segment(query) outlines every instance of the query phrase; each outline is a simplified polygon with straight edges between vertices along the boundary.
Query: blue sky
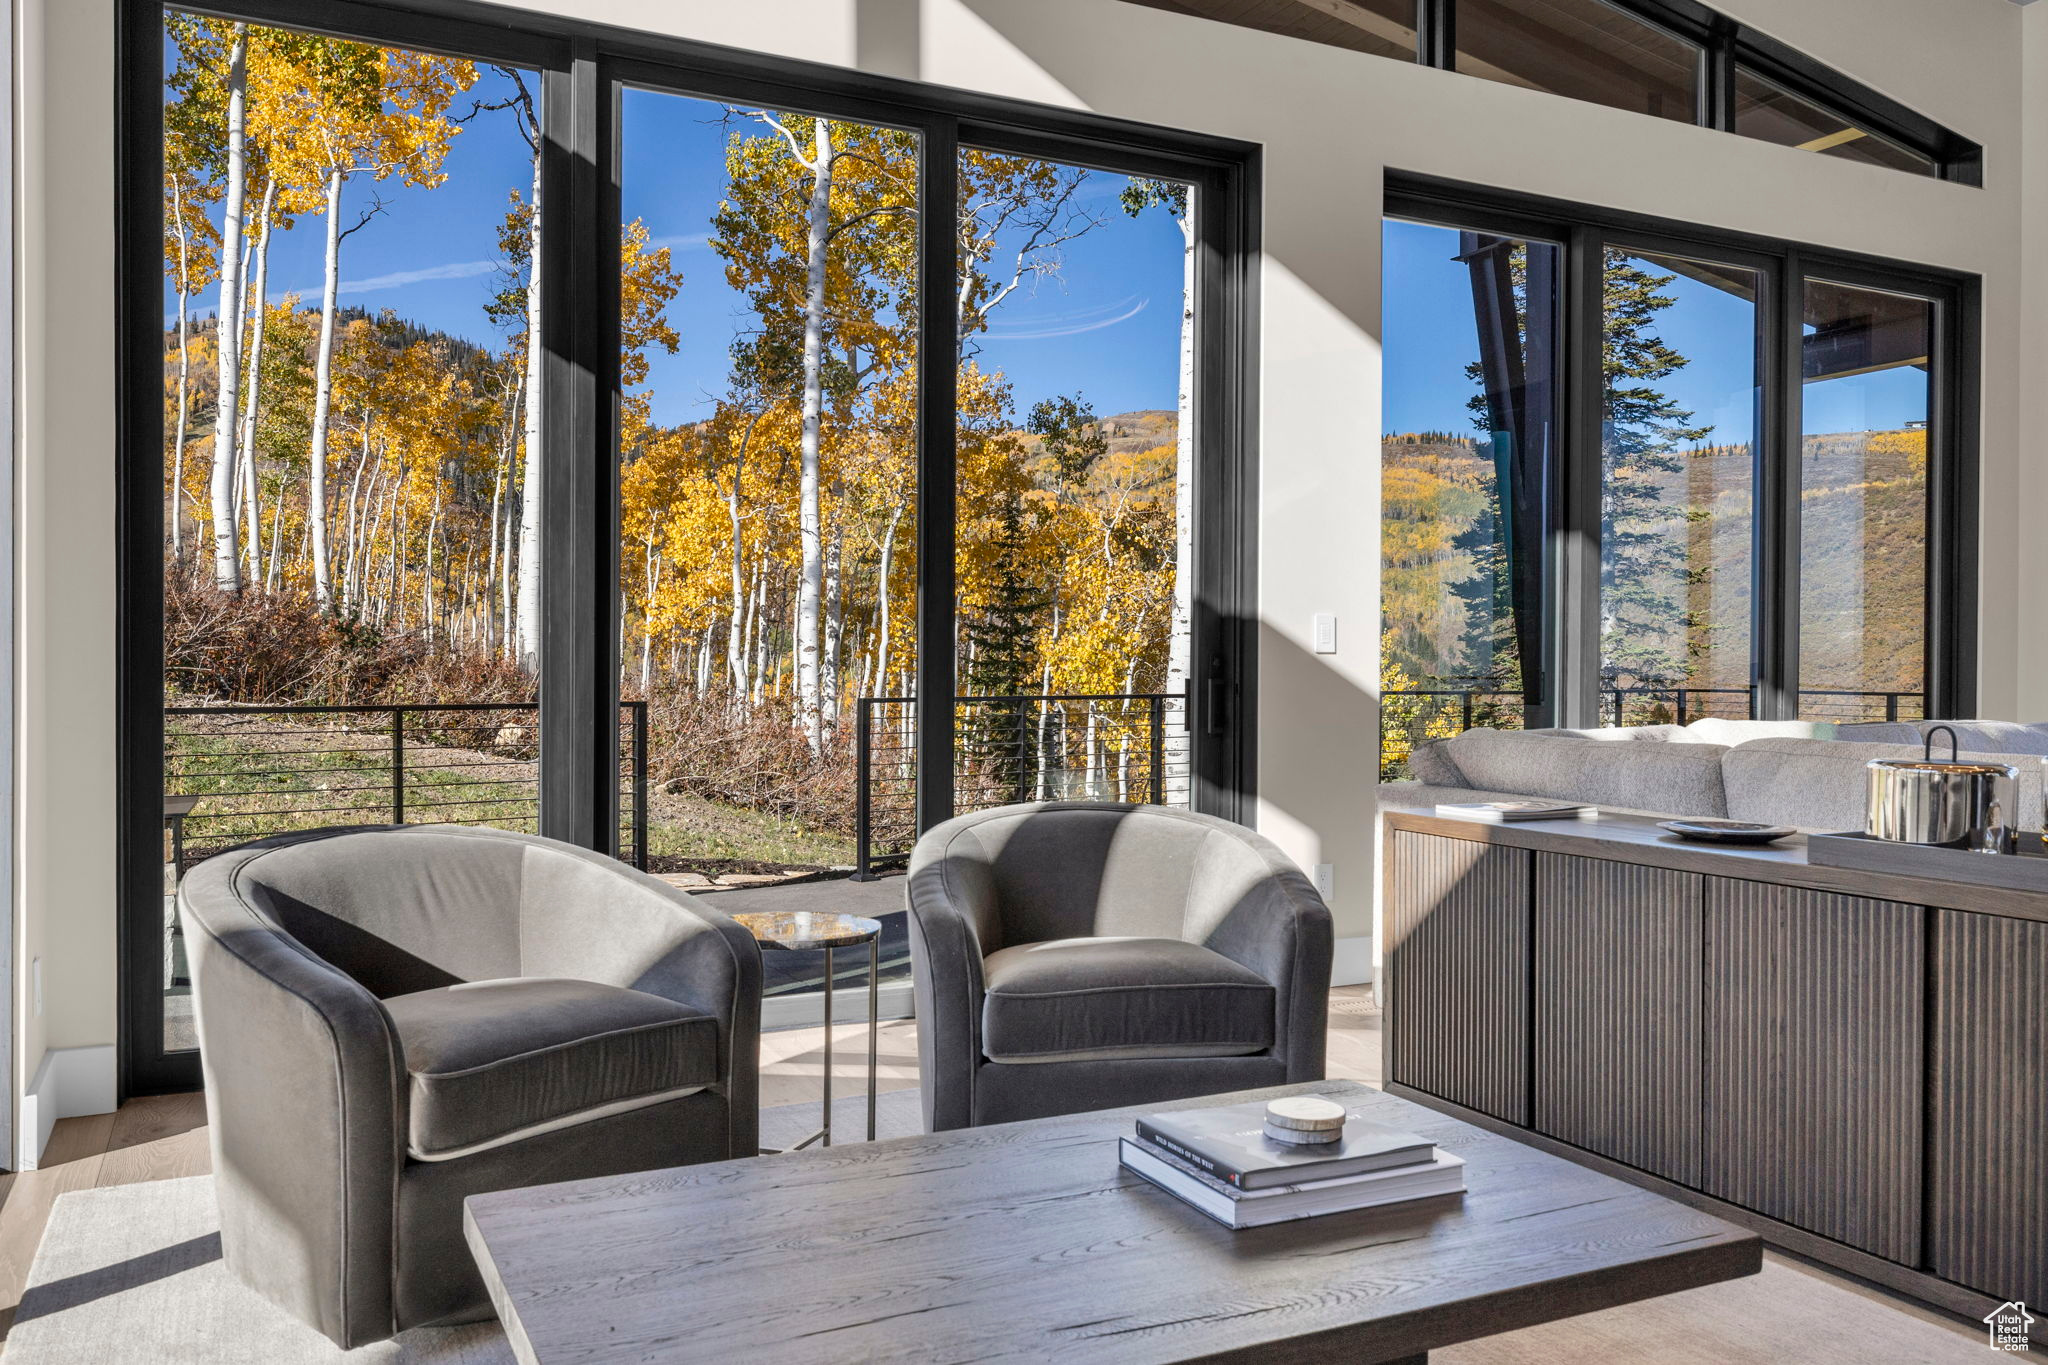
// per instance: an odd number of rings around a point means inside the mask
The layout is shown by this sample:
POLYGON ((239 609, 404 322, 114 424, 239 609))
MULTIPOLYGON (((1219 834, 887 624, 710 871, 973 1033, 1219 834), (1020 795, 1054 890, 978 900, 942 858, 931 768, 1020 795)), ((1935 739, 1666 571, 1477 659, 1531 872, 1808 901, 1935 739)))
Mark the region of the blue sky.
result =
MULTIPOLYGON (((1383 235, 1383 430, 1390 433, 1423 430, 1469 431, 1472 419, 1464 404, 1475 391, 1463 368, 1479 355, 1467 269, 1454 260, 1459 234, 1447 228, 1389 221, 1383 235)), ((1753 429, 1754 311, 1751 303, 1680 275, 1661 291, 1675 301, 1657 319, 1658 333, 1690 363, 1658 384, 1677 404, 1694 412, 1696 425, 1713 425, 1712 443, 1737 443, 1749 440, 1753 429)), ((1893 428, 1926 416, 1926 373, 1904 368, 1805 386, 1802 423, 1809 433, 1893 428)))
MULTIPOLYGON (((1175 406, 1182 250, 1178 229, 1163 209, 1128 218, 1116 201, 1124 178, 1097 172, 1083 192, 1100 225, 1066 247, 1061 277, 1022 288, 1002 305, 992 333, 982 339, 982 363, 1012 377, 1020 411, 1039 398, 1078 391, 1102 414, 1175 406)), ((387 205, 379 218, 343 243, 340 296, 343 304, 381 310, 488 346, 502 345, 482 309, 499 284, 497 231, 512 189, 530 186, 530 157, 509 113, 485 113, 465 126, 450 145, 445 185, 429 191, 356 179, 345 187, 346 224, 376 197, 387 205)), ((650 379, 656 421, 671 424, 704 417, 725 383, 728 344, 749 319, 744 299, 725 285, 722 263, 707 243, 710 221, 726 182, 719 106, 670 95, 628 90, 624 99, 622 174, 624 217, 644 219, 654 240, 669 245, 685 283, 669 314, 683 341, 679 355, 655 354, 650 379)), ((321 280, 322 224, 312 217, 273 238, 268 292, 273 303, 296 291, 304 304, 317 305, 321 280)), ((506 78, 486 66, 469 98, 495 102, 511 89, 506 78)), ((217 286, 192 301, 196 317, 216 311, 217 286)), ((166 318, 174 314, 175 296, 166 281, 166 318)))

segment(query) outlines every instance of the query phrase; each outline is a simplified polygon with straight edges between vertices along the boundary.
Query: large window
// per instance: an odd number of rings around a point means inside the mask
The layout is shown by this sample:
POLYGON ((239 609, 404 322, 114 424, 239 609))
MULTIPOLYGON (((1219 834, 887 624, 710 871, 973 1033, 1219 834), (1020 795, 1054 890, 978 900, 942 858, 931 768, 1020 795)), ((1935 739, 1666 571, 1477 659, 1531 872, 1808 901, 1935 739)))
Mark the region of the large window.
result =
POLYGON ((1561 248, 1552 243, 1389 219, 1384 238, 1382 531, 1383 705, 1389 762, 1399 764, 1413 743, 1472 726, 1517 728, 1542 682, 1542 511, 1551 489, 1555 430, 1555 322, 1561 248))
POLYGON ((1610 721, 1664 720, 1678 714, 1746 717, 1751 708, 1754 437, 1757 409, 1757 272, 1711 262, 1609 246, 1601 252, 1602 351, 1600 676, 1604 711, 1610 721))
POLYGON ((1816 153, 1916 174, 1980 183, 1981 146, 1743 23, 1687 0, 1129 0, 1150 7, 1433 67, 1667 120, 1690 123, 1816 153))
POLYGON ((1925 298, 1808 278, 1803 288, 1800 480, 1800 686, 1802 715, 1859 719, 1921 714, 1927 652, 1923 625, 1928 605, 1930 406, 1933 370, 1935 305, 1925 298))
POLYGON ((1455 68, 1460 72, 1679 122, 1693 123, 1698 110, 1699 46, 1598 0, 1460 0, 1457 13, 1455 68))
MULTIPOLYGON (((1246 422, 1250 146, 939 92, 884 96, 844 73, 647 36, 625 45, 551 21, 417 22, 380 7, 319 16, 300 0, 242 0, 201 13, 126 0, 122 370, 122 873, 127 1084, 166 1089, 196 1080, 187 976, 169 896, 185 866, 232 843, 332 824, 462 822, 533 831, 608 852, 734 904, 763 880, 823 882, 900 871, 918 832, 958 812, 1035 797, 1093 797, 1245 813, 1253 448, 1246 422)), ((882 916, 885 977, 908 966, 900 887, 823 887, 818 903, 882 916)), ((820 964, 771 972, 796 1021, 820 964)))
POLYGON ((1413 743, 1473 726, 1683 724, 1706 717, 1851 721, 1968 713, 1972 699, 1973 513, 1938 517, 1968 496, 1974 463, 1967 395, 1958 382, 1969 366, 1975 281, 1636 220, 1600 222, 1544 202, 1424 186, 1393 192, 1383 235, 1383 774, 1400 776, 1413 743))

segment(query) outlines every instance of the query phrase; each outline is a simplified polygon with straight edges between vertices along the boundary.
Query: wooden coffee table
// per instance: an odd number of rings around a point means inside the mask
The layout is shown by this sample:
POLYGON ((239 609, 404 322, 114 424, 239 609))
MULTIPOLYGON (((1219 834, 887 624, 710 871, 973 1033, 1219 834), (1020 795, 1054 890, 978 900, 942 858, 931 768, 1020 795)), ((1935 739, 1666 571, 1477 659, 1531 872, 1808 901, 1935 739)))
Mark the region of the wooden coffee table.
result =
POLYGON ((1387 1362, 1420 1360, 1431 1349, 1758 1272, 1759 1237, 1713 1216, 1353 1082, 1334 1081, 486 1194, 466 1201, 465 1230, 519 1361, 537 1365, 606 1361, 675 1362, 1039 1359, 1132 1363, 1210 1360, 1387 1362), (1120 1169, 1115 1145, 1138 1113, 1302 1093, 1371 1103, 1379 1120, 1428 1136, 1467 1160, 1466 1194, 1234 1232, 1120 1169))

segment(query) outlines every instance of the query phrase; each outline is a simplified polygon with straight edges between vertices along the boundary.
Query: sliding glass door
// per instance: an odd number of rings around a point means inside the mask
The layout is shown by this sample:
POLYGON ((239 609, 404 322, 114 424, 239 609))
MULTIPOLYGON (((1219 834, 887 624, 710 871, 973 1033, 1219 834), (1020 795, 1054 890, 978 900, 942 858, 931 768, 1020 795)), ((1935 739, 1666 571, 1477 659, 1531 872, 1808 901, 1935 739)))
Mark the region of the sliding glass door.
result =
MULTIPOLYGON (((642 804, 629 815, 653 871, 739 907, 814 904, 880 915, 889 975, 908 971, 898 888, 830 889, 821 880, 871 881, 902 869, 919 830, 943 815, 1017 801, 1079 799, 1190 805, 1198 759, 1189 701, 1197 646, 1199 385, 1204 200, 1223 185, 1212 172, 1158 176, 1148 155, 1122 167, 1112 146, 1067 160, 1012 128, 942 143, 901 109, 816 103, 741 84, 695 84, 637 62, 617 72, 617 556, 619 698, 644 715, 642 804)), ((777 958, 768 991, 783 997, 818 985, 816 964, 777 958)), ((1230 498, 1201 504, 1228 519, 1230 498)))
POLYGON ((192 864, 248 840, 333 825, 450 822, 538 830, 539 722, 533 679, 548 646, 540 581, 538 478, 543 391, 535 342, 542 304, 534 211, 544 133, 539 70, 171 10, 160 28, 161 424, 154 545, 129 549, 155 559, 162 625, 157 682, 161 746, 148 765, 161 822, 152 932, 136 936, 131 1036, 137 1055, 189 1070, 197 1041, 174 891, 192 864))
MULTIPOLYGON (((340 824, 462 822, 528 830, 600 849, 705 893, 806 895, 818 906, 889 914, 884 959, 905 968, 899 887, 875 887, 857 904, 842 884, 900 872, 917 833, 954 813, 1008 801, 1076 797, 1247 812, 1250 583, 1249 148, 673 42, 307 3, 251 0, 201 14, 125 0, 121 866, 126 1084, 140 1091, 194 1084, 198 1072, 173 894, 185 867, 248 839, 340 824)), ((770 981, 779 994, 818 984, 799 969, 770 981)))

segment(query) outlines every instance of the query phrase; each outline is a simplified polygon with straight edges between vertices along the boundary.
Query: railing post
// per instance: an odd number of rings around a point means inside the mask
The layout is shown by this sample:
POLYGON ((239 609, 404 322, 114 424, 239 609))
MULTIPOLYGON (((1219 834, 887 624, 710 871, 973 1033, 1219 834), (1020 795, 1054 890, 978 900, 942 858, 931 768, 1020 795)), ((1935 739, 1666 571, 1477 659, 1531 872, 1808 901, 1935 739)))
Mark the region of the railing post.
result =
POLYGON ((1899 694, 1895 692, 1889 692, 1885 693, 1886 701, 1886 721, 1895 723, 1898 719, 1898 708, 1899 694))
POLYGON ((1676 710, 1677 724, 1683 726, 1687 723, 1688 707, 1688 692, 1686 688, 1680 686, 1676 691, 1676 710))
POLYGON ((393 706, 392 710, 391 731, 392 807, 392 824, 405 824, 404 785, 404 706, 393 706))
POLYGON ((1017 710, 1016 735, 1014 743, 1017 768, 1015 783, 1016 801, 1021 804, 1029 802, 1034 794, 1031 789, 1032 770, 1026 760, 1029 746, 1029 725, 1028 698, 1021 696, 1014 698, 1017 710))
POLYGON ((872 782, 871 773, 872 743, 871 734, 872 698, 856 698, 855 752, 856 778, 855 838, 856 842, 856 869, 851 880, 858 882, 875 881, 876 877, 871 868, 871 818, 872 782))
POLYGON ((1473 720, 1473 692, 1468 689, 1460 692, 1461 704, 1461 732, 1468 731, 1472 728, 1473 720))
POLYGON ((649 781, 647 767, 648 743, 648 706, 645 700, 630 703, 632 720, 632 758, 634 775, 632 825, 634 845, 634 866, 645 872, 649 863, 648 830, 649 781))
POLYGON ((1156 805, 1165 805, 1164 740, 1165 723, 1164 718, 1165 696, 1155 695, 1150 699, 1149 710, 1150 780, 1150 802, 1156 805))

